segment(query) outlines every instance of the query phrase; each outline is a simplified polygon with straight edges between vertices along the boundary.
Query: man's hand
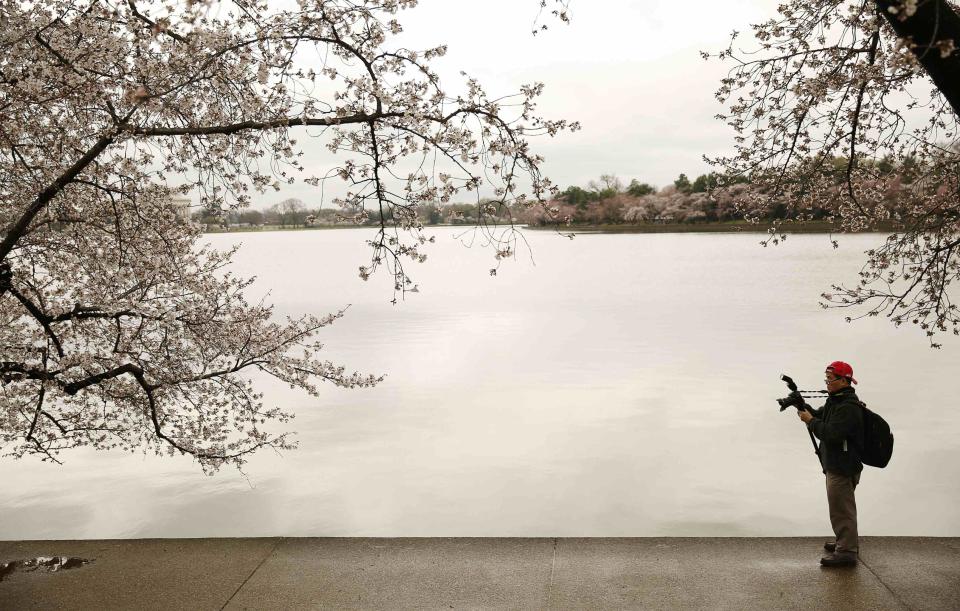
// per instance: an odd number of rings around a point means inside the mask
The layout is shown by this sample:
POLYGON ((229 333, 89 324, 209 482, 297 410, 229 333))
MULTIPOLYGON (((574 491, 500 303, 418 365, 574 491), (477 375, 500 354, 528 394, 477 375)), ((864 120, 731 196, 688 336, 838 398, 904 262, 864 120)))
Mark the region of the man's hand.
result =
POLYGON ((798 414, 800 419, 805 423, 809 423, 814 417, 810 412, 804 409, 805 410, 798 410, 798 414))

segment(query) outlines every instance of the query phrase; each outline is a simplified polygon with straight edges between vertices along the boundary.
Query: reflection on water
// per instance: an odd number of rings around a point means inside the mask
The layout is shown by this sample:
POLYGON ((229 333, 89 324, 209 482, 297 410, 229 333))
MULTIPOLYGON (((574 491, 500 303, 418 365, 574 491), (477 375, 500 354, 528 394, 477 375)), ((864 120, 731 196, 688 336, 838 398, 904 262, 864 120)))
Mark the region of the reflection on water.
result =
POLYGON ((329 358, 365 372, 389 374, 384 384, 369 390, 324 389, 318 400, 262 379, 268 400, 295 410, 300 450, 254 457, 242 474, 228 470, 207 478, 189 460, 79 451, 65 455, 65 466, 1 459, 0 539, 291 535, 370 536, 779 536, 803 536, 829 533, 822 478, 806 434, 792 410, 780 414, 774 400, 787 392, 777 376, 786 371, 804 388, 817 388, 824 364, 840 358, 855 365, 861 398, 886 417, 897 436, 897 452, 886 470, 867 469, 857 493, 863 535, 960 535, 960 420, 946 375, 960 365, 960 344, 948 340, 943 351, 930 350, 920 334, 873 319, 845 325, 839 312, 821 310, 816 299, 835 280, 855 281, 862 251, 881 239, 870 235, 843 237, 836 252, 825 236, 794 236, 782 247, 763 249, 753 234, 587 235, 571 242, 548 233, 527 232, 537 265, 523 254, 490 278, 491 252, 458 246, 451 229, 438 229, 429 262, 411 269, 421 291, 395 307, 384 281, 360 282, 355 269, 365 261, 366 230, 219 235, 209 237, 216 245, 245 242, 236 260, 239 273, 259 276, 256 291, 269 293, 279 315, 330 312, 352 303, 347 315, 324 334, 329 358))

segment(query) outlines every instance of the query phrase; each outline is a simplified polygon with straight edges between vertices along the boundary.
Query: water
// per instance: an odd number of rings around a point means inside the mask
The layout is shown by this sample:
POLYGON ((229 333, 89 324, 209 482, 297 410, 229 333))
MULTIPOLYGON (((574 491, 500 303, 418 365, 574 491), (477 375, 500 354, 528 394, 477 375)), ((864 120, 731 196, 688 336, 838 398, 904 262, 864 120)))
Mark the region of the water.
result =
POLYGON ((189 459, 76 451, 63 455, 65 466, 0 459, 0 539, 229 536, 809 536, 829 533, 823 478, 805 431, 793 410, 779 414, 774 398, 787 394, 778 374, 790 373, 804 388, 818 388, 825 364, 838 359, 853 363, 861 397, 891 423, 897 439, 893 460, 885 470, 866 468, 858 493, 861 534, 960 536, 960 420, 952 375, 960 361, 960 343, 947 339, 944 350, 931 350, 919 332, 874 319, 845 324, 842 312, 819 308, 817 298, 834 281, 855 282, 863 250, 881 241, 877 235, 845 236, 835 251, 825 235, 792 236, 784 246, 763 249, 756 234, 581 235, 571 242, 552 233, 527 232, 536 266, 525 252, 490 277, 491 251, 459 246, 452 228, 439 228, 427 263, 410 268, 421 291, 395 307, 384 281, 361 282, 356 269, 367 261, 367 230, 212 235, 209 239, 221 247, 242 240, 236 271, 259 277, 254 297, 269 292, 279 314, 326 313, 352 303, 347 315, 324 334, 328 357, 360 371, 389 375, 376 389, 344 390, 329 386, 318 400, 265 380, 266 399, 294 410, 300 449, 280 454, 261 452, 239 473, 228 468, 208 478, 189 459))

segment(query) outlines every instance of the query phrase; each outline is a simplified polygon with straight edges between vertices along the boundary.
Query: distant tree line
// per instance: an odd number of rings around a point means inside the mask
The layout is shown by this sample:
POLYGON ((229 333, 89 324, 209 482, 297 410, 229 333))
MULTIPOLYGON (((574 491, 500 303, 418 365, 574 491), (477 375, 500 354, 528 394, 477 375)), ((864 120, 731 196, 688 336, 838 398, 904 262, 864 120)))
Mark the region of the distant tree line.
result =
MULTIPOLYGON (((540 210, 518 213, 518 221, 536 225, 554 224, 559 220, 574 225, 612 225, 619 224, 723 222, 748 220, 763 222, 823 220, 838 221, 835 211, 822 207, 815 200, 803 198, 781 199, 766 186, 762 192, 749 177, 727 175, 711 172, 692 179, 682 172, 672 183, 661 188, 633 179, 627 186, 615 175, 605 174, 585 187, 570 186, 553 201, 553 215, 540 210)), ((873 180, 863 188, 873 200, 873 206, 882 203, 893 221, 899 209, 908 205, 906 195, 911 184, 926 172, 913 156, 895 162, 890 156, 877 160, 860 160, 860 166, 872 172, 873 180)), ((846 158, 837 157, 824 161, 814 160, 824 178, 833 184, 838 196, 846 184, 846 174, 849 163, 846 158)))
MULTIPOLYGON (((556 217, 574 224, 606 225, 613 224, 632 224, 656 222, 680 223, 729 221, 743 218, 734 203, 746 188, 746 179, 723 180, 717 173, 702 174, 691 181, 686 174, 681 173, 673 183, 661 188, 635 179, 626 185, 615 175, 605 174, 585 187, 569 186, 554 202, 556 217)), ((547 224, 556 221, 539 211, 533 219, 524 219, 534 224, 547 224)))
MULTIPOLYGON (((262 210, 250 208, 225 211, 198 210, 191 214, 192 220, 211 229, 238 227, 264 227, 297 228, 345 225, 380 225, 381 211, 348 210, 330 207, 309 208, 301 199, 289 198, 262 210)), ((481 217, 484 222, 509 222, 512 213, 509 208, 491 206, 489 200, 483 200, 478 203, 466 204, 462 203, 438 205, 432 204, 421 204, 415 207, 417 219, 424 225, 454 224, 476 224, 481 217)), ((384 211, 384 221, 393 221, 393 210, 384 211)))
POLYGON ((237 210, 219 211, 214 211, 203 209, 191 214, 193 220, 209 227, 258 226, 302 227, 319 220, 333 225, 336 221, 336 211, 328 209, 320 209, 310 210, 301 200, 294 198, 288 198, 263 210, 247 208, 237 210))
MULTIPOLYGON (((634 179, 627 184, 613 174, 605 174, 584 186, 570 186, 556 197, 548 208, 508 207, 490 199, 482 199, 475 203, 434 204, 426 203, 415 206, 416 218, 423 226, 513 222, 518 224, 547 225, 559 222, 575 225, 602 225, 668 223, 702 223, 752 220, 763 222, 825 220, 837 220, 832 212, 800 198, 796 201, 782 200, 770 206, 770 193, 762 192, 747 177, 722 175, 712 172, 697 176, 692 180, 683 172, 670 184, 660 188, 634 179)), ((381 221, 381 211, 348 210, 337 208, 310 208, 301 200, 290 197, 263 210, 245 209, 216 213, 204 210, 193 213, 193 220, 210 227, 273 227, 288 228, 345 225, 378 225, 381 221)), ((868 187, 872 197, 894 213, 897 209, 896 201, 924 171, 914 158, 908 157, 896 164, 889 156, 881 159, 860 161, 860 165, 873 172, 875 179, 868 187)), ((840 189, 844 188, 848 160, 839 156, 819 164, 823 174, 840 189)), ((392 221, 393 209, 383 212, 385 221, 392 221)))

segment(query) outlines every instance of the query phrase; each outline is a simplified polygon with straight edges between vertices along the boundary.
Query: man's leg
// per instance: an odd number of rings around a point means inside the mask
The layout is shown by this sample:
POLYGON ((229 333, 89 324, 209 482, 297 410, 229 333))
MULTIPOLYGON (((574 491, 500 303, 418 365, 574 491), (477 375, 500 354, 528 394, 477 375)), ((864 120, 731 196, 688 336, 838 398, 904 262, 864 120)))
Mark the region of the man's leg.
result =
POLYGON ((859 480, 859 473, 851 477, 827 472, 826 477, 826 484, 830 519, 836 538, 836 553, 846 552, 855 553, 859 552, 856 504, 854 492, 859 480))

